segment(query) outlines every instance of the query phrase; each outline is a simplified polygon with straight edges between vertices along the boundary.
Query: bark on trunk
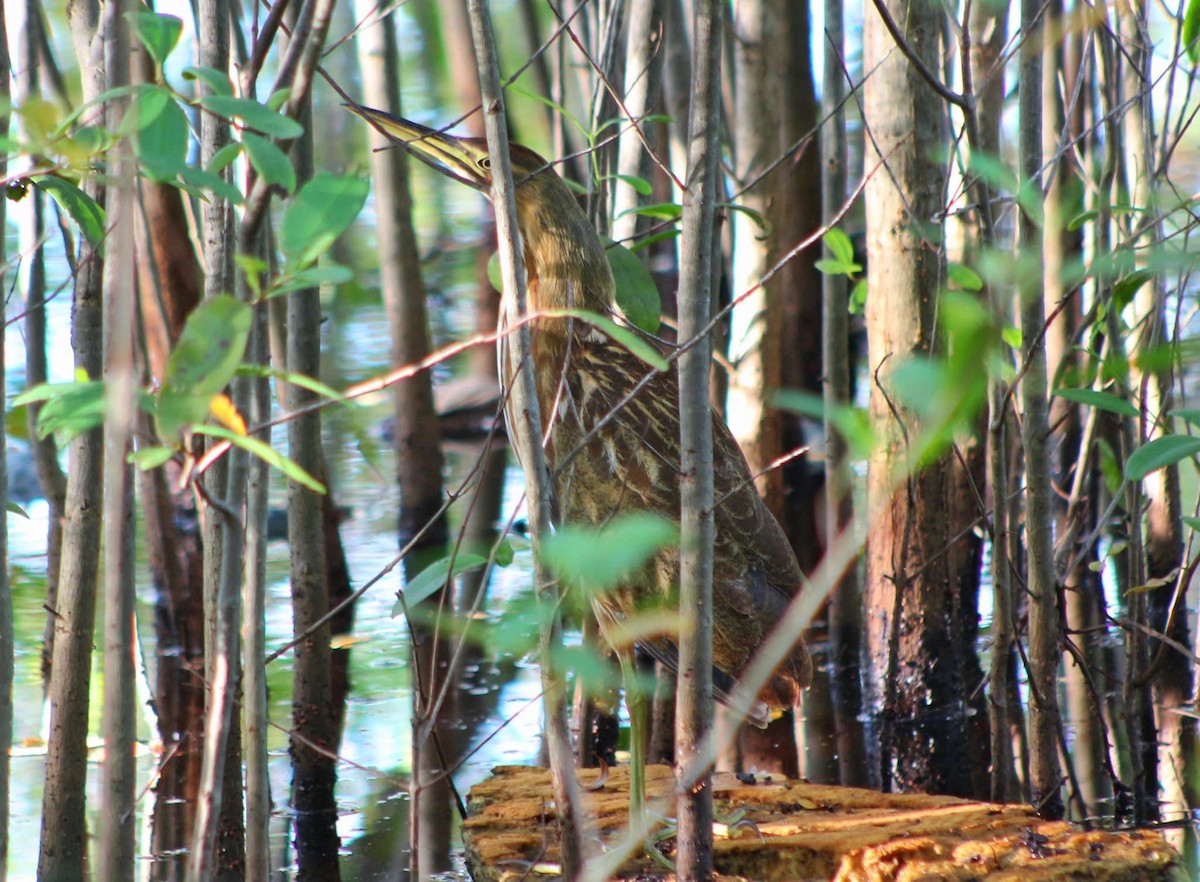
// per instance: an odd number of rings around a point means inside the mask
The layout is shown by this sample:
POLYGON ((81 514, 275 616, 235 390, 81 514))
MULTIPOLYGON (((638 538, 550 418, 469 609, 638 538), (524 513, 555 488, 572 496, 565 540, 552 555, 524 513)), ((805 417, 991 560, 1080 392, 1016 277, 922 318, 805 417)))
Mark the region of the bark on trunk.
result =
MULTIPOLYGON (((337 882, 340 878, 340 840, 337 831, 336 779, 337 715, 332 699, 330 624, 312 627, 329 612, 330 603, 325 554, 325 533, 322 495, 290 479, 288 483, 288 529, 291 595, 295 636, 307 634, 294 648, 291 755, 292 761, 292 797, 298 877, 303 882, 337 882)), ((306 288, 287 296, 287 371, 319 379, 320 373, 322 307, 319 288, 306 288)), ((321 397, 314 392, 293 384, 288 393, 288 405, 297 415, 288 423, 288 446, 291 460, 311 475, 321 475, 324 469, 320 410, 304 411, 321 397)), ((311 98, 306 99, 300 118, 306 132, 294 143, 291 154, 300 187, 313 176, 313 119, 311 98)))
MULTIPOLYGON (((38 878, 80 882, 85 878, 87 839, 85 812, 86 752, 91 666, 100 539, 103 435, 99 428, 76 437, 70 444, 70 467, 64 516, 63 552, 59 574, 60 591, 53 612, 55 633, 49 695, 51 715, 42 806, 42 829, 38 871, 38 878)), ((83 245, 75 280, 72 338, 76 369, 98 379, 103 369, 101 300, 102 258, 88 245, 83 245)), ((84 78, 84 100, 93 100, 106 88, 103 35, 111 26, 116 7, 106 7, 104 21, 98 3, 78 3, 69 8, 70 21, 84 78)), ((94 179, 84 185, 97 202, 104 205, 104 194, 94 179)))
MULTIPOLYGON (((7 516, 0 524, 0 882, 6 882, 9 848, 10 749, 12 740, 14 659, 14 628, 12 599, 8 574, 8 544, 7 521, 7 516)), ((0 7, 0 105, 10 106, 12 96, 5 10, 0 7)), ((7 445, 0 447, 0 511, 7 511, 7 445)), ((0 332, 0 389, 6 389, 5 346, 5 332, 0 332)), ((10 118, 9 110, 0 111, 0 139, 8 137, 10 118)), ((7 266, 6 238, 0 241, 0 266, 7 266)), ((0 203, 0 230, 7 230, 6 205, 0 203)), ((4 178, 8 171, 7 157, 0 156, 0 178, 4 178)))
MULTIPOLYGON (((1055 687, 1060 660, 1059 605, 1053 565, 1050 472, 1046 353, 1039 340, 1045 321, 1041 278, 1026 273, 1018 281, 1024 374, 1019 388, 1023 414, 1022 437, 1025 453, 1027 570, 1030 701, 1030 786, 1032 802, 1045 817, 1060 817, 1063 811, 1058 750, 1061 721, 1055 687)), ((1020 51, 1019 90, 1020 132, 1018 177, 1022 184, 1040 189, 1042 177, 1041 112, 1041 48, 1045 24, 1040 20, 1041 4, 1035 0, 1021 0, 1021 29, 1025 38, 1020 51)), ((1018 247, 1025 266, 1035 267, 1041 264, 1041 231, 1028 209, 1021 209, 1018 226, 1018 247)))
MULTIPOLYGON (((697 746, 713 726, 712 658, 713 598, 713 440, 709 388, 712 342, 704 337, 678 360, 680 425, 680 607, 679 666, 676 711, 676 772, 679 776, 697 753, 697 746)), ((695 340, 708 324, 718 250, 715 239, 715 203, 723 189, 719 180, 720 51, 724 4, 717 0, 702 0, 696 4, 694 23, 692 109, 688 125, 687 191, 683 201, 683 228, 679 304, 679 335, 682 342, 695 340)), ((706 771, 689 787, 677 793, 677 876, 685 882, 708 880, 713 872, 713 798, 711 777, 706 771)))
MULTIPOLYGON (((134 232, 136 221, 134 164, 131 144, 119 141, 109 156, 110 190, 106 219, 111 231, 107 239, 102 289, 104 323, 107 328, 103 348, 106 389, 103 468, 104 608, 104 674, 102 728, 106 748, 102 771, 97 865, 99 877, 116 882, 133 882, 135 865, 135 756, 137 716, 135 707, 134 518, 132 468, 128 462, 136 411, 134 344, 136 282, 134 232)), ((122 14, 106 41, 106 63, 109 88, 125 87, 136 79, 131 57, 132 30, 122 14)), ((123 117, 127 102, 116 100, 106 107, 106 126, 115 132, 123 117)))
MULTIPOLYGON (((908 444, 920 438, 923 427, 919 416, 898 400, 891 381, 892 370, 908 356, 930 354, 934 340, 936 292, 941 287, 943 262, 935 231, 926 232, 944 207, 944 172, 934 157, 946 147, 945 120, 939 98, 896 46, 878 10, 866 10, 864 67, 874 72, 865 85, 865 116, 871 127, 866 160, 868 169, 886 156, 890 172, 875 175, 866 185, 869 293, 867 308, 872 419, 882 440, 868 463, 868 508, 870 512, 864 609, 866 639, 865 708, 871 733, 866 743, 880 746, 873 765, 884 787, 966 795, 970 792, 965 707, 963 646, 959 636, 961 596, 947 551, 960 526, 949 522, 954 482, 945 456, 918 471, 908 444)), ((931 69, 937 69, 941 12, 928 3, 888 2, 886 6, 909 46, 931 69)))

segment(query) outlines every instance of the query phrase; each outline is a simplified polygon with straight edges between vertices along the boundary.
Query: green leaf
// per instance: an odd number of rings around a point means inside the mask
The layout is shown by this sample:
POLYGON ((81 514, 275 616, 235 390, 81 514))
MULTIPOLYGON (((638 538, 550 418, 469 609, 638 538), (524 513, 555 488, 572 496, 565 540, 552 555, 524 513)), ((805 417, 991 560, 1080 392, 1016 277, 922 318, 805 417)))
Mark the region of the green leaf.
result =
POLYGON ((29 431, 29 416, 27 406, 11 406, 5 416, 5 427, 9 436, 25 441, 29 441, 31 437, 29 431))
POLYGON ((550 665, 563 678, 573 677, 583 688, 586 695, 602 697, 623 686, 627 688, 650 686, 642 694, 653 695, 654 678, 650 676, 648 684, 645 677, 638 678, 642 683, 624 683, 619 669, 597 647, 579 644, 575 645, 556 644, 550 648, 550 665))
POLYGON ((274 370, 265 365, 259 364, 242 364, 237 368, 237 376, 267 377, 276 379, 308 390, 330 400, 352 407, 357 401, 345 397, 341 392, 313 378, 294 372, 274 370))
POLYGON ((1179 408, 1170 410, 1170 415, 1181 419, 1190 424, 1200 427, 1200 409, 1179 408))
POLYGON ((104 385, 101 381, 79 380, 74 382, 39 385, 17 396, 13 402, 14 407, 34 402, 43 402, 38 417, 37 432, 39 439, 54 434, 63 444, 82 434, 97 428, 103 424, 106 394, 104 385))
POLYGON ((864 313, 868 290, 868 281, 864 278, 857 282, 851 291, 848 298, 848 312, 853 315, 859 315, 864 313))
POLYGON ((680 236, 681 232, 678 227, 670 227, 670 228, 662 230, 640 239, 629 247, 631 251, 636 252, 642 250, 662 241, 672 240, 680 236))
POLYGON ((1200 532, 1200 518, 1189 516, 1182 516, 1181 519, 1182 523, 1195 531, 1200 532))
POLYGON ((296 186, 296 173, 291 161, 285 153, 269 140, 248 131, 243 133, 242 141, 252 167, 270 185, 283 187, 288 194, 292 193, 296 186))
POLYGON ((658 515, 643 512, 618 517, 600 529, 568 524, 542 542, 540 551, 543 561, 559 578, 581 586, 587 591, 596 592, 612 588, 644 566, 659 549, 678 542, 678 529, 674 523, 658 515))
POLYGON ((970 157, 969 164, 969 171, 974 175, 985 181, 993 189, 1012 194, 1016 192, 1018 184, 1017 177, 1009 167, 998 157, 979 152, 973 152, 970 157))
POLYGON ((1126 399, 1113 394, 1090 389, 1066 388, 1055 389, 1052 394, 1065 400, 1087 405, 1106 411, 1135 418, 1139 416, 1139 409, 1126 399))
POLYGON ((519 595, 505 604, 501 615, 493 622, 489 622, 484 634, 484 643, 491 654, 523 656, 536 647, 538 628, 557 614, 556 606, 540 601, 531 591, 519 595))
POLYGON ((333 263, 329 263, 282 275, 270 286, 267 292, 268 298, 300 290, 319 287, 325 284, 336 285, 345 283, 353 279, 354 275, 352 269, 333 263))
POLYGON ((717 208, 727 209, 733 212, 741 213, 751 220, 758 230, 758 234, 757 238, 761 239, 766 237, 770 232, 771 226, 764 214, 747 206, 736 203, 720 202, 716 203, 717 208))
POLYGON ((316 260, 357 217, 367 197, 369 185, 365 179, 354 175, 335 175, 322 171, 316 174, 288 203, 280 231, 281 248, 290 265, 302 270, 316 260))
POLYGON ((1021 208, 1034 224, 1040 227, 1044 226, 1044 213, 1043 196, 1040 185, 1032 181, 1024 181, 1016 192, 1016 201, 1021 208))
POLYGON ((842 264, 855 264, 853 243, 848 235, 839 228, 832 228, 823 235, 822 240, 832 257, 842 264))
POLYGON ((29 520, 29 516, 25 510, 19 505, 11 500, 6 500, 6 508, 9 513, 14 514, 29 520))
POLYGON ((1099 217, 1101 213, 1099 209, 1089 209, 1078 214, 1071 219, 1067 225, 1067 230, 1073 232, 1078 230, 1089 222, 1099 217))
POLYGON ((127 17, 133 24, 138 37, 157 64, 161 67, 178 42, 182 29, 182 20, 174 16, 144 10, 127 13, 127 17))
POLYGON ((89 157, 95 157, 109 148, 117 141, 113 133, 106 129, 98 126, 81 126, 75 130, 67 140, 77 149, 81 151, 89 157))
POLYGON ((278 112, 291 96, 291 87, 286 87, 274 91, 268 98, 266 104, 272 110, 278 112))
POLYGON ((263 460, 270 466, 277 468, 289 479, 321 494, 325 494, 326 488, 295 462, 280 454, 264 442, 254 437, 240 434, 219 426, 208 424, 197 424, 192 429, 197 433, 226 440, 263 460))
POLYGON ((961 290, 977 292, 983 290, 983 282, 980 276, 971 268, 961 263, 950 262, 947 267, 948 280, 961 290))
POLYGON ((180 167, 178 172, 182 188, 202 199, 207 199, 206 192, 235 204, 241 204, 245 201, 242 193, 232 184, 219 175, 211 172, 188 166, 180 167))
POLYGON ((506 537, 502 537, 499 541, 495 548, 494 557, 495 566, 506 567, 512 564, 515 556, 515 551, 512 543, 506 537))
POLYGON ((163 465, 171 460, 175 454, 174 448, 163 446, 151 446, 147 447, 141 447, 128 455, 127 460, 136 466, 142 471, 147 471, 163 465))
MULTIPOLYGON (((877 439, 867 410, 848 404, 839 404, 830 416, 830 420, 836 430, 845 440, 855 461, 866 459, 875 447, 877 439)), ((822 396, 811 392, 789 389, 776 391, 770 398, 772 406, 802 414, 814 420, 823 421, 825 409, 822 396)))
POLYGON ((1155 272, 1150 269, 1137 269, 1115 283, 1113 287, 1113 296, 1118 309, 1122 309, 1130 303, 1140 288, 1154 278, 1155 272))
POLYGON ((1021 328, 1009 325, 1002 328, 1000 332, 1001 339, 1015 351, 1020 352, 1022 347, 1023 338, 1021 328))
POLYGON ((199 80, 210 90, 213 95, 222 96, 232 96, 233 92, 231 83, 227 74, 219 70, 208 67, 193 67, 186 67, 182 72, 182 76, 188 80, 199 80))
POLYGON ((503 292, 503 282, 502 271, 500 266, 499 251, 492 251, 489 257, 487 265, 487 274, 489 282, 497 292, 503 292))
POLYGON ((61 210, 66 212, 78 226, 82 234, 94 249, 100 250, 105 234, 105 212, 94 199, 70 182, 54 175, 46 175, 33 179, 34 184, 44 191, 49 193, 61 210))
POLYGON ((421 571, 403 590, 403 600, 410 610, 445 586, 447 582, 464 572, 486 564, 488 559, 476 554, 460 553, 453 557, 448 557, 435 561, 421 571))
POLYGON ((267 262, 254 256, 242 254, 236 254, 233 261, 242 271, 248 286, 257 299, 262 296, 262 279, 268 273, 270 268, 267 262))
POLYGON ((189 135, 189 128, 185 114, 169 91, 164 88, 140 93, 130 105, 120 127, 121 133, 133 136, 136 154, 142 165, 152 179, 159 181, 169 181, 184 167, 189 135))
POLYGON ((1185 11, 1182 32, 1182 40, 1190 60, 1195 64, 1200 63, 1200 11, 1200 0, 1189 0, 1185 11))
POLYGON ((771 397, 771 402, 773 406, 806 416, 816 421, 824 421, 825 407, 823 397, 818 394, 803 390, 789 390, 777 390, 771 397))
POLYGON ((666 371, 670 366, 655 347, 630 329, 617 324, 606 316, 584 310, 556 310, 546 312, 545 315, 552 317, 575 318, 587 322, 600 330, 612 339, 626 347, 630 353, 660 371, 666 371))
POLYGON ((1129 457, 1125 465, 1125 477, 1132 481, 1139 481, 1155 470, 1173 465, 1200 452, 1200 437, 1181 435, 1167 435, 1148 442, 1134 451, 1129 457))
POLYGON ((623 175, 617 174, 614 177, 632 187, 639 195, 648 196, 652 194, 653 190, 652 185, 642 177, 631 175, 623 175))
POLYGON ((658 288, 645 264, 629 249, 616 242, 606 241, 606 252, 614 278, 617 303, 628 320, 637 327, 651 334, 656 333, 661 325, 661 299, 658 288))
POLYGON ((206 417, 211 399, 228 385, 242 359, 252 323, 252 308, 229 295, 219 295, 201 304, 189 316, 179 340, 169 358, 165 377, 159 393, 157 414, 159 431, 163 438, 172 439, 187 426, 202 422, 206 417))
POLYGON ((818 271, 828 275, 843 275, 850 277, 862 271, 863 267, 855 263, 844 263, 838 260, 822 258, 814 261, 814 266, 818 271))
POLYGON ((622 214, 632 212, 638 215, 660 220, 678 220, 682 214, 682 206, 676 203, 657 203, 628 210, 622 214))
POLYGON ((242 144, 238 142, 231 142, 220 149, 212 158, 206 171, 213 174, 219 174, 235 160, 242 150, 242 144))
POLYGON ((1097 442, 1097 447, 1099 454, 1100 471, 1106 487, 1111 494, 1118 495, 1123 484, 1123 478, 1120 464, 1112 445, 1102 437, 1098 437, 1097 442))
POLYGON ((303 134, 304 128, 293 119, 283 116, 264 105, 252 100, 217 94, 202 96, 200 102, 202 107, 226 119, 240 119, 245 128, 252 129, 268 136, 283 139, 291 139, 303 134))

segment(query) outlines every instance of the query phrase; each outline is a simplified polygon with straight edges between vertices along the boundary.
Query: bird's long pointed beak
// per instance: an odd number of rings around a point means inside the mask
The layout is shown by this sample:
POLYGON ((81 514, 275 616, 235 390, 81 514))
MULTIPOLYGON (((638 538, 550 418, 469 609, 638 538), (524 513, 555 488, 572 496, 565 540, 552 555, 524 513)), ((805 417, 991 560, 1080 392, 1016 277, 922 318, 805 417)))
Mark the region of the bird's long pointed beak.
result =
POLYGON ((440 172, 487 194, 491 185, 490 161, 486 145, 448 135, 417 123, 374 109, 354 104, 346 104, 348 108, 368 122, 391 140, 404 144, 411 153, 423 162, 440 172))

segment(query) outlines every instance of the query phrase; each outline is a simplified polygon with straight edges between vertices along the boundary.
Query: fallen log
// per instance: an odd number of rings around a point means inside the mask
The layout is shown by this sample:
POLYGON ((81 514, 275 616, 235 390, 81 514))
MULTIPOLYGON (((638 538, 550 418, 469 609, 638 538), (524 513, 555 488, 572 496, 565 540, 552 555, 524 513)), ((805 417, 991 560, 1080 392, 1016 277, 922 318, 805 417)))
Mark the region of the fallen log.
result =
MULTIPOLYGON (((1028 806, 991 804, 940 796, 877 793, 869 790, 774 779, 741 780, 727 773, 714 777, 715 811, 722 824, 715 842, 715 866, 720 877, 759 880, 815 880, 839 882, 916 882, 920 880, 988 880, 992 882, 1153 882, 1186 880, 1178 855, 1156 832, 1140 830, 1085 830, 1071 823, 1042 821, 1028 806)), ((492 777, 471 789, 463 831, 467 863, 475 882, 512 882, 554 874, 558 858, 557 831, 548 771, 537 768, 511 766, 494 768, 492 777)), ((612 769, 599 789, 585 793, 594 844, 614 842, 627 824, 627 768, 612 769)), ((663 867, 644 855, 631 860, 619 877, 646 880, 669 878, 663 867)), ((669 766, 648 767, 647 786, 651 801, 668 796, 674 781, 669 766)), ((601 774, 595 769, 578 771, 585 788, 601 774)), ((665 857, 672 855, 673 841, 661 842, 665 857)))

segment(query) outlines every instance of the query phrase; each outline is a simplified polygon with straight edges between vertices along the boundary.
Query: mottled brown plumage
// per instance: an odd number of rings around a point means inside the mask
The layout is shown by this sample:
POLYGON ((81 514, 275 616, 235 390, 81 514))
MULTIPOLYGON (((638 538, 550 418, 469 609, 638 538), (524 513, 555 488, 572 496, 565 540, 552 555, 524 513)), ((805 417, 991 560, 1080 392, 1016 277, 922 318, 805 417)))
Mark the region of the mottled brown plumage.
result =
MULTIPOLYGON (((609 422, 592 432, 651 370, 646 363, 584 320, 556 317, 536 319, 532 326, 533 356, 549 467, 553 475, 561 523, 603 525, 619 514, 647 510, 677 520, 680 514, 678 385, 676 372, 657 373, 609 422), (565 461, 586 440, 581 453, 565 461)), ((743 454, 720 416, 713 414, 715 476, 713 652, 714 666, 732 677, 738 677, 803 582, 799 567, 784 533, 755 490, 743 454)), ((510 146, 528 285, 529 308, 533 313, 570 309, 617 314, 613 278, 602 243, 568 188, 539 155, 515 143, 510 146)), ((480 139, 458 139, 376 111, 358 109, 359 113, 437 169, 488 194, 492 178, 486 144, 480 139)), ((679 549, 667 549, 596 605, 603 618, 629 616, 646 606, 670 603, 678 583, 679 549)), ((758 697, 774 709, 792 706, 811 679, 811 663, 803 642, 799 642, 758 697)), ((510 382, 516 366, 508 353, 501 355, 503 378, 510 382)))

